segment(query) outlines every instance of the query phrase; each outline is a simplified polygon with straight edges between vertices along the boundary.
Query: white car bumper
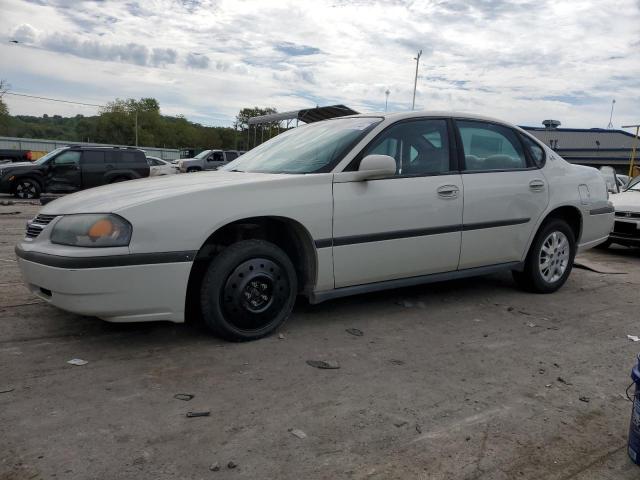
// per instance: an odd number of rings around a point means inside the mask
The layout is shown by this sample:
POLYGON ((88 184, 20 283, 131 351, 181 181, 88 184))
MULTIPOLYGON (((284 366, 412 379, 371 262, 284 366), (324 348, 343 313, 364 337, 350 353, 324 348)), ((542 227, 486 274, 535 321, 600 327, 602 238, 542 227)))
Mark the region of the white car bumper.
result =
POLYGON ((185 297, 192 261, 185 261, 114 266, 101 266, 97 268, 84 268, 90 265, 90 259, 85 259, 75 268, 66 268, 45 263, 54 263, 47 260, 50 256, 24 251, 17 247, 18 263, 25 282, 30 290, 36 295, 51 304, 61 309, 78 314, 98 317, 111 322, 135 322, 165 320, 179 323, 184 321, 185 297))

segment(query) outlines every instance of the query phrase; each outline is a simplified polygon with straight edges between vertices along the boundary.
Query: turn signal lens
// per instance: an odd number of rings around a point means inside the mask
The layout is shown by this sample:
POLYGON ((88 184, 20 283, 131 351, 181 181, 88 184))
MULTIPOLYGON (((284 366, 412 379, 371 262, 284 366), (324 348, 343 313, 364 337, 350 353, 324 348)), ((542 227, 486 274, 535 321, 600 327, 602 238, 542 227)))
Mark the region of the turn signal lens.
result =
POLYGON ((100 219, 91 226, 88 232, 88 236, 94 241, 102 237, 106 237, 112 234, 114 230, 113 223, 108 219, 100 219))

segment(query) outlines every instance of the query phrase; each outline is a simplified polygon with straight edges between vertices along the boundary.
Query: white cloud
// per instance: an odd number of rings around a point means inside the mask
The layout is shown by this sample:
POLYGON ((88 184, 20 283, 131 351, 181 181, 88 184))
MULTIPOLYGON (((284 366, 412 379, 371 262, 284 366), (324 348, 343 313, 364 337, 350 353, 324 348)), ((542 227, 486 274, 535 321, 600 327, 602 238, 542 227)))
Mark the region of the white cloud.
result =
POLYGON ((617 98, 615 124, 635 122, 640 102, 639 6, 637 0, 537 0, 450 1, 418 0, 408 5, 397 1, 365 1, 321 0, 311 3, 291 0, 280 2, 217 0, 143 0, 127 3, 54 0, 43 5, 19 0, 1 0, 8 24, 18 26, 11 34, 24 45, 2 44, 3 73, 16 91, 79 100, 98 99, 103 102, 122 96, 156 96, 166 112, 181 113, 204 122, 228 124, 240 108, 253 105, 272 106, 282 110, 339 102, 365 112, 384 108, 384 90, 390 88, 389 109, 407 109, 411 101, 416 49, 423 49, 416 102, 418 108, 476 111, 522 124, 538 124, 544 118, 559 118, 565 126, 585 127, 606 126, 611 99, 617 98))

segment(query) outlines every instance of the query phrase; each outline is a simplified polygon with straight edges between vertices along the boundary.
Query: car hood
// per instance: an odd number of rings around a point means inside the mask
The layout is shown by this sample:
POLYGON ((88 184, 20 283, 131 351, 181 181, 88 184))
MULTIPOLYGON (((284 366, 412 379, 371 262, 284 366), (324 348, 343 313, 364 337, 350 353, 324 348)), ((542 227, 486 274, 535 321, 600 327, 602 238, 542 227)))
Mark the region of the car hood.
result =
POLYGON ((629 211, 640 212, 640 191, 627 191, 617 194, 611 195, 610 199, 613 204, 616 211, 629 211))
POLYGON ((0 169, 5 170, 16 168, 18 168, 31 167, 35 165, 33 162, 8 162, 10 163, 6 163, 0 164, 0 169))
POLYGON ((165 199, 202 191, 218 189, 230 186, 265 182, 286 177, 290 178, 298 175, 271 174, 240 172, 216 171, 155 177, 136 180, 131 180, 95 188, 64 196, 49 203, 41 210, 42 214, 54 215, 80 213, 101 213, 116 212, 125 208, 154 201, 158 199, 165 199))

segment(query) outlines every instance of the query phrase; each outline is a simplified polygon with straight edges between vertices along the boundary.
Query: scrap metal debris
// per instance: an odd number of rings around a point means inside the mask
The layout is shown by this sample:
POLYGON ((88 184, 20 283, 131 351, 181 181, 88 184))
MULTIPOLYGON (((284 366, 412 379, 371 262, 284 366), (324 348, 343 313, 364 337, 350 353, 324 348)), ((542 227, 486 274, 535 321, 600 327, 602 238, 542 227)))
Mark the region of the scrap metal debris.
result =
POLYGON ((189 401, 194 398, 194 395, 192 394, 179 393, 174 395, 174 398, 180 400, 185 401, 189 401))
POLYGON ((632 341, 635 342, 636 342, 640 341, 640 337, 633 335, 627 335, 627 338, 632 341))
POLYGON ((315 368, 322 369, 339 369, 340 367, 338 361, 334 360, 322 361, 324 360, 307 360, 306 363, 311 366, 315 368))
POLYGON ((282 340, 286 338, 285 337, 284 334, 280 333, 278 335, 278 339, 282 340))
POLYGON ((299 429, 291 428, 289 428, 288 431, 293 435, 300 439, 304 439, 308 437, 307 436, 305 432, 299 429))
POLYGON ((402 360, 394 359, 391 359, 390 361, 389 359, 389 363, 396 365, 403 365, 406 363, 402 360))
POLYGON ((69 364, 77 366, 82 366, 88 364, 89 362, 85 360, 77 358, 75 358, 68 361, 66 362, 69 364))
POLYGON ((190 418, 199 417, 206 417, 210 416, 210 411, 191 412, 191 411, 186 413, 186 417, 190 418))
POLYGON ((211 464, 209 468, 210 471, 212 471, 216 472, 220 470, 220 466, 219 462, 214 462, 216 463, 211 464))
POLYGON ((598 273, 607 274, 625 274, 628 272, 619 271, 611 269, 604 265, 594 262, 580 258, 579 260, 574 260, 573 266, 577 268, 583 269, 591 271, 598 273))
POLYGON ((229 461, 227 465, 227 468, 230 469, 235 469, 237 466, 237 464, 232 461, 229 461))
POLYGON ((9 393, 15 390, 15 387, 11 387, 12 386, 8 387, 0 387, 0 394, 7 393, 9 393))
POLYGON ((568 381, 561 377, 557 377, 557 381, 566 385, 572 385, 572 383, 568 382, 568 381))
POLYGON ((345 331, 350 334, 354 336, 363 336, 364 332, 359 329, 355 328, 347 328, 345 331))
POLYGON ((587 403, 590 401, 590 398, 585 396, 580 396, 579 399, 581 401, 587 403))

